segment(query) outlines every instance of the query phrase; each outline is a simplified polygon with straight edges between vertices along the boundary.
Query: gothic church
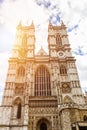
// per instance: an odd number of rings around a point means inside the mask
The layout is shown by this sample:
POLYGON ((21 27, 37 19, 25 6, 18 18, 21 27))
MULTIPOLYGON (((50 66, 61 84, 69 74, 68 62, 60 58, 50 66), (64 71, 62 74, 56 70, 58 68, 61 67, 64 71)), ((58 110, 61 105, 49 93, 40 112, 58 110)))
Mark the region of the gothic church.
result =
POLYGON ((35 27, 32 21, 32 24, 28 26, 23 26, 20 22, 16 29, 16 36, 12 52, 12 56, 9 59, 9 65, 7 75, 2 103, 0 107, 0 130, 87 130, 87 98, 83 95, 81 87, 75 62, 76 60, 72 55, 70 45, 67 34, 66 27, 63 22, 58 26, 54 26, 49 22, 48 29, 48 54, 42 47, 36 55, 35 50, 35 40, 36 42, 35 33, 35 27))

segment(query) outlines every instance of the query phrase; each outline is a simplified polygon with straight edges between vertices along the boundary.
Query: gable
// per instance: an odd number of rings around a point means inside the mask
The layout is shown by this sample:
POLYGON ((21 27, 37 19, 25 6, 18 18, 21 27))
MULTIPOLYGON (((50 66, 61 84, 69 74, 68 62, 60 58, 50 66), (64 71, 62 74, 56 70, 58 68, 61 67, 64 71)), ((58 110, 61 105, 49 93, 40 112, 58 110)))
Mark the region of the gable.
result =
POLYGON ((46 56, 47 54, 42 47, 41 48, 37 54, 35 55, 42 56, 46 56))

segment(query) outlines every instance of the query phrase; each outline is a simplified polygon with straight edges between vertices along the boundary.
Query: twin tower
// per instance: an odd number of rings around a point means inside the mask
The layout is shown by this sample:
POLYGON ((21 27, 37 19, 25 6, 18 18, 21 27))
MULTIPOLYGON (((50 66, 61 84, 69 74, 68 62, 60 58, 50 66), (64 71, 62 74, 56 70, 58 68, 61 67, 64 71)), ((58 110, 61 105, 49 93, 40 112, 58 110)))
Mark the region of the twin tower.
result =
POLYGON ((0 130, 87 130, 87 103, 81 89, 80 83, 76 66, 74 57, 72 55, 70 46, 66 29, 66 27, 62 22, 60 26, 54 26, 49 22, 48 29, 48 39, 47 37, 48 45, 48 54, 42 47, 36 55, 35 52, 35 28, 33 23, 29 26, 24 26, 20 23, 17 27, 16 36, 13 48, 12 55, 9 59, 9 65, 7 75, 2 103, 0 107, 0 130))

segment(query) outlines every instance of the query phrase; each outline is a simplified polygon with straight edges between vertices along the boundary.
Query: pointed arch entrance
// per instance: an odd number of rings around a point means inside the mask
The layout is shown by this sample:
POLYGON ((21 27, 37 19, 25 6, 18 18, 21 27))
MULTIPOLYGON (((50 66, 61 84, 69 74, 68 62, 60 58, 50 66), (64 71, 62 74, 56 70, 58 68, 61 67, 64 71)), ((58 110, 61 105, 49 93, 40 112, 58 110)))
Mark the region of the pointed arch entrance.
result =
POLYGON ((42 122, 40 125, 40 130, 47 130, 47 126, 46 123, 42 122))
POLYGON ((50 130, 52 125, 51 125, 50 121, 46 120, 48 119, 43 118, 39 120, 36 125, 36 130, 50 130))

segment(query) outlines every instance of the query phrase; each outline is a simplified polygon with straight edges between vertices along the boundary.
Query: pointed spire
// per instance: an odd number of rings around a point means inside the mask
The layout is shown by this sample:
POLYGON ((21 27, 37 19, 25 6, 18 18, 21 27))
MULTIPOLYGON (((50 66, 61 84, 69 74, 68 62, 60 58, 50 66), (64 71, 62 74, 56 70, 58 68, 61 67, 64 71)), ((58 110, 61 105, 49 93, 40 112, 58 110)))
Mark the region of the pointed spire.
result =
POLYGON ((66 27, 63 21, 61 21, 61 26, 62 28, 66 28, 66 27))
POLYGON ((61 26, 64 26, 64 23, 62 19, 61 24, 61 26))
POLYGON ((52 28, 53 26, 51 22, 49 20, 48 28, 52 28))
POLYGON ((50 20, 49 22, 49 26, 52 26, 52 24, 50 20))
POLYGON ((34 26, 34 23, 32 19, 32 24, 30 25, 34 26))
POLYGON ((33 27, 34 27, 34 23, 32 19, 32 22, 30 26, 33 27))
POLYGON ((34 23, 32 19, 32 22, 30 26, 30 28, 36 29, 35 28, 34 23))

